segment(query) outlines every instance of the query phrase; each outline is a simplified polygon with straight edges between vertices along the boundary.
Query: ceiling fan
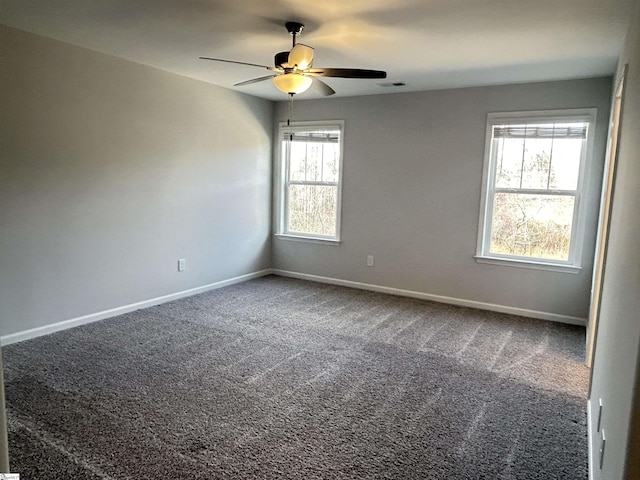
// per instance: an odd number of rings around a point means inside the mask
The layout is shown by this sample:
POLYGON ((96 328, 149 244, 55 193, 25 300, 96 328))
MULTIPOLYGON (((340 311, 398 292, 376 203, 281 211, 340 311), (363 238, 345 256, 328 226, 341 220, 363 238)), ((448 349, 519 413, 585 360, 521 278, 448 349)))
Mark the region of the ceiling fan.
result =
POLYGON ((335 94, 334 90, 328 85, 316 77, 334 77, 360 79, 379 79, 386 78, 386 72, 377 70, 342 68, 312 68, 314 49, 307 45, 297 43, 297 38, 301 33, 304 27, 303 23, 293 22, 286 22, 285 27, 293 38, 291 50, 277 53, 274 58, 274 66, 270 66, 224 59, 205 57, 198 57, 201 59, 259 67, 272 71, 273 74, 237 83, 233 86, 242 86, 265 81, 271 79, 279 90, 291 96, 304 92, 315 82, 318 91, 323 95, 327 96, 335 94))

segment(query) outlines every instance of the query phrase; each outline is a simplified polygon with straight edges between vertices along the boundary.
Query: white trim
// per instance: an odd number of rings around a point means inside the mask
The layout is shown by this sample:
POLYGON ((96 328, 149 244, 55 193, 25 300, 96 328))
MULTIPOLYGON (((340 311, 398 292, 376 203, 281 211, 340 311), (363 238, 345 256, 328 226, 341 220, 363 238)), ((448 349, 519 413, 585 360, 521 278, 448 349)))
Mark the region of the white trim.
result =
POLYGON ((586 326, 586 319, 584 318, 526 309, 457 298, 438 295, 371 284, 333 278, 276 269, 272 269, 271 273, 276 275, 354 288, 407 297, 432 301, 436 302, 485 310, 562 323, 581 326, 586 326))
POLYGON ((502 258, 495 256, 475 256, 476 263, 492 264, 515 267, 557 272, 575 274, 579 274, 582 268, 578 266, 552 263, 542 261, 530 260, 522 260, 517 258, 509 257, 502 258))
POLYGON ((335 246, 340 246, 341 241, 332 238, 314 237, 309 237, 301 235, 286 234, 282 233, 278 233, 274 235, 278 240, 283 240, 312 243, 328 245, 335 246))
POLYGON ((239 283, 271 274, 273 273, 271 269, 265 269, 203 286, 170 294, 139 302, 78 317, 6 335, 0 336, 0 345, 4 346, 82 325, 105 319, 149 307, 212 290, 239 283))
POLYGON ((449 304, 474 308, 575 325, 586 326, 586 319, 570 316, 487 303, 413 291, 352 281, 276 269, 266 269, 183 291, 123 306, 22 331, 0 336, 0 345, 4 346, 82 325, 124 314, 133 311, 153 306, 257 278, 271 274, 348 287, 449 304))

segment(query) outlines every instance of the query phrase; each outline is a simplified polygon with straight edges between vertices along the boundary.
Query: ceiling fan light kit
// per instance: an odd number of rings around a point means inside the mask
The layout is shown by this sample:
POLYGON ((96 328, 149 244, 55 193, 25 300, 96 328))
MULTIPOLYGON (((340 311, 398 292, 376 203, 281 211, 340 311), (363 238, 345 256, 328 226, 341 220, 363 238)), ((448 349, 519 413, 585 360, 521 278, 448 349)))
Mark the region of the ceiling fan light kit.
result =
POLYGON ((273 82, 278 89, 284 93, 291 95, 303 93, 310 88, 313 80, 311 77, 298 73, 286 73, 282 75, 277 75, 273 77, 273 82))
POLYGON ((314 49, 307 45, 297 43, 296 40, 305 26, 298 22, 285 22, 286 30, 293 36, 291 51, 277 53, 274 58, 274 67, 238 61, 206 57, 200 57, 200 59, 265 68, 275 74, 244 81, 233 86, 242 86, 260 82, 271 79, 276 87, 281 91, 291 96, 305 92, 315 82, 317 86, 316 91, 325 96, 336 94, 332 88, 317 77, 333 77, 359 79, 379 79, 386 78, 386 71, 345 68, 312 68, 314 53, 314 49))

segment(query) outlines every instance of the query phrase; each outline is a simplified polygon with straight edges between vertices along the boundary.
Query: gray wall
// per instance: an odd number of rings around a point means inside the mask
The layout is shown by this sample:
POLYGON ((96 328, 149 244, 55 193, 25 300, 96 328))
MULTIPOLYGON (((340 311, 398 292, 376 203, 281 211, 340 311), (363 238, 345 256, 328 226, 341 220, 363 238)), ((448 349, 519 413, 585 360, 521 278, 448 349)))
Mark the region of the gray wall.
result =
MULTIPOLYGON (((628 72, 622 118, 620 143, 611 219, 607 258, 601 304, 601 310, 594 361, 591 403, 597 405, 598 399, 602 397, 604 406, 602 424, 606 434, 607 442, 603 470, 594 469, 594 479, 615 480, 640 478, 640 241, 640 42, 640 2, 636 2, 636 12, 630 28, 625 49, 621 57, 619 71, 628 62, 628 72)), ((591 435, 595 438, 599 437, 595 430, 595 418, 592 418, 591 435)), ((593 448, 597 451, 599 445, 597 441, 593 448)))
MULTIPOLYGON (((342 244, 337 247, 275 239, 273 246, 274 268, 468 300, 575 317, 586 318, 588 311, 597 215, 611 94, 611 78, 502 86, 311 101, 293 101, 292 120, 345 119, 343 204, 342 209, 342 244), (476 263, 473 257, 476 250, 487 112, 595 107, 598 111, 597 136, 593 153, 595 160, 589 186, 590 198, 586 205, 588 218, 581 273, 561 273, 476 263), (366 254, 374 255, 375 267, 366 267, 366 254)), ((276 120, 285 121, 288 114, 288 104, 284 102, 277 105, 276 120)))
POLYGON ((270 267, 271 146, 273 103, 98 53, 0 26, 0 335, 4 335, 194 288, 270 267), (186 258, 187 268, 182 274, 177 272, 177 258, 186 258))

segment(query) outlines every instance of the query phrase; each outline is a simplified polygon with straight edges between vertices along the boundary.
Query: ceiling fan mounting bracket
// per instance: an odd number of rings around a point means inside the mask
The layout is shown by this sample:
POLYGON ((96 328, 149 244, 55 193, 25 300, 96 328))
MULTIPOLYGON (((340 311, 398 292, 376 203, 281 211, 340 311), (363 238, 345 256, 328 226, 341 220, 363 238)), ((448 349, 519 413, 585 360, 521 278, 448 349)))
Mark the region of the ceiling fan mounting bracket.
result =
POLYGON ((297 22, 290 21, 285 23, 285 26, 288 32, 295 37, 296 36, 300 35, 300 34, 304 28, 304 24, 297 22))

